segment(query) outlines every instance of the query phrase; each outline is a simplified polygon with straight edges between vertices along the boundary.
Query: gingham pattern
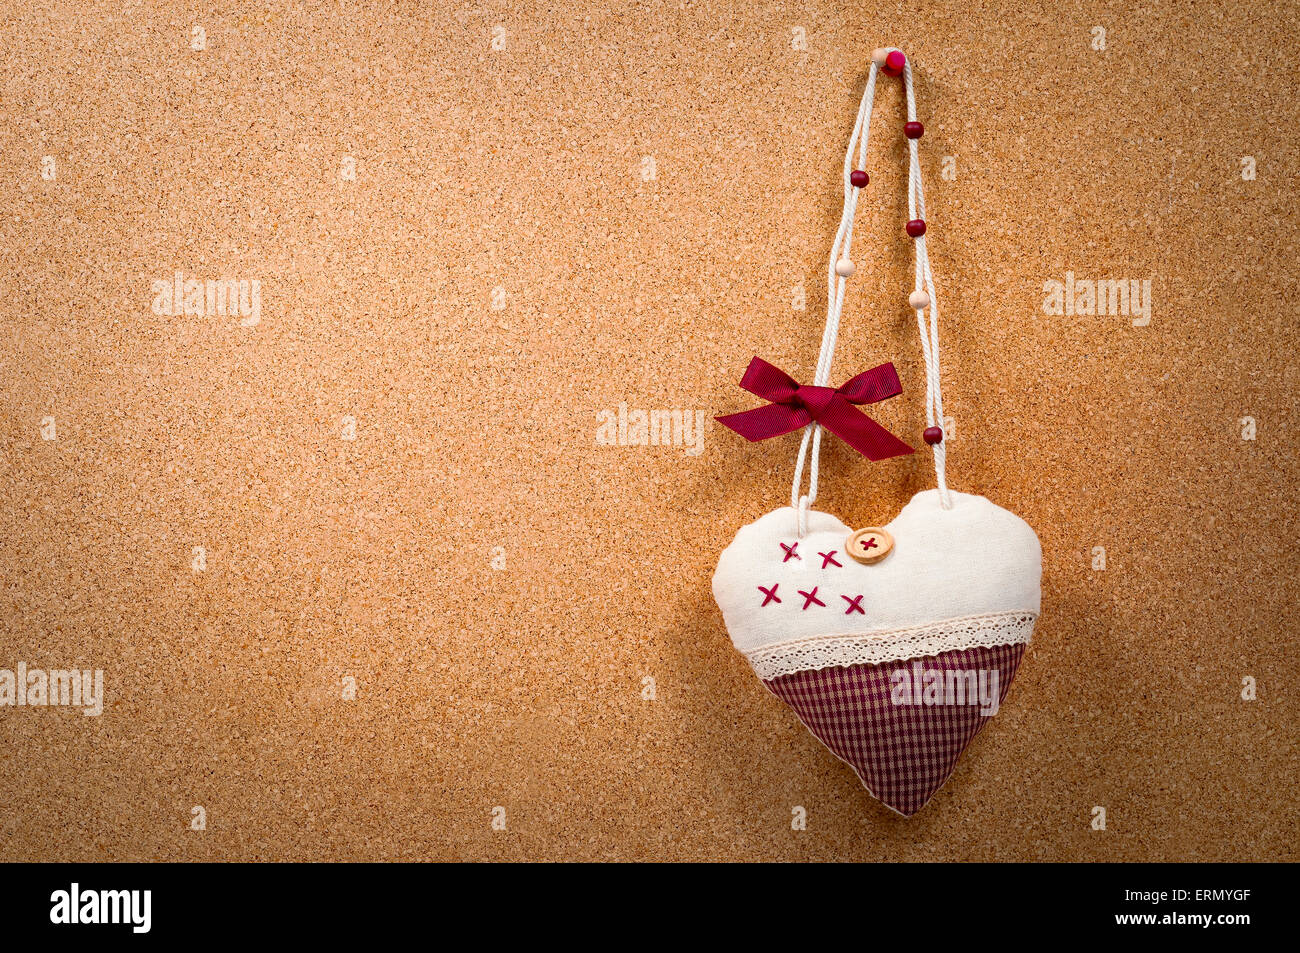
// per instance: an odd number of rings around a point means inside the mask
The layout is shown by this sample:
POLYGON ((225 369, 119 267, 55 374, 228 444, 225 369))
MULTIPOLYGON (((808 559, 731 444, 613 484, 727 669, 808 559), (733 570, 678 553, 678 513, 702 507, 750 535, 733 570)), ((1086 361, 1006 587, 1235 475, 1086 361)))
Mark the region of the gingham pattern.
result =
POLYGON ((977 704, 896 705, 891 698, 896 673, 902 671, 911 679, 914 663, 920 662, 926 670, 998 670, 1001 705, 1025 651, 1026 643, 949 651, 923 659, 807 670, 764 681, 770 690, 793 708, 804 725, 838 757, 851 766, 870 793, 896 812, 909 817, 925 805, 949 778, 963 750, 990 718, 977 704))

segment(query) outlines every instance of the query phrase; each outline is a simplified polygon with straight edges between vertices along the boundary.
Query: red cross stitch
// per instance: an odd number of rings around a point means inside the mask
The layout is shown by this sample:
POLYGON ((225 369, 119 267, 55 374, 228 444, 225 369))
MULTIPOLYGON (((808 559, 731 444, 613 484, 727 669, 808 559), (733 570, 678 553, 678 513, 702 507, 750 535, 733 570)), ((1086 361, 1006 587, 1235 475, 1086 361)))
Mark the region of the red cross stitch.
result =
POLYGON ((785 555, 783 559, 783 563, 787 561, 792 557, 800 560, 803 558, 796 552, 798 543, 796 542, 790 545, 783 543, 778 544, 785 550, 785 555))
POLYGON ((770 589, 760 586, 757 588, 764 593, 765 598, 761 606, 765 606, 770 602, 774 601, 781 604, 782 600, 776 595, 779 583, 773 585, 770 589))
POLYGON ((800 590, 797 592, 805 598, 805 602, 802 608, 806 610, 812 602, 824 607, 826 604, 817 598, 818 587, 814 587, 811 593, 800 590))
POLYGON ((843 567, 834 557, 837 551, 831 551, 828 553, 824 553, 820 552, 817 554, 823 558, 823 569, 827 568, 828 563, 833 564, 838 567, 843 567))
POLYGON ((864 550, 868 550, 872 548, 878 548, 878 545, 875 540, 875 537, 871 537, 860 542, 861 545, 864 550))
POLYGON ((865 615, 865 610, 861 607, 862 594, 852 598, 841 594, 842 599, 846 600, 849 604, 845 614, 851 614, 855 611, 865 615))

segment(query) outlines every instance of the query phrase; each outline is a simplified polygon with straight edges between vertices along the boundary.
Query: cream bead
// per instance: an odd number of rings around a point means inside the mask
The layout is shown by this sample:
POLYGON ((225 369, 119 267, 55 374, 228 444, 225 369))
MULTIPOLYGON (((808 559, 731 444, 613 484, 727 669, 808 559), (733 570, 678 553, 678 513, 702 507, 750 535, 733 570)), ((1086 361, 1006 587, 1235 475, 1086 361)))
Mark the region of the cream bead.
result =
POLYGON ((891 48, 884 47, 876 48, 872 53, 872 59, 877 67, 883 67, 891 48))
POLYGON ((848 257, 842 257, 836 262, 835 269, 837 275, 846 278, 851 277, 855 271, 855 265, 848 257))
POLYGON ((911 307, 918 310, 924 309, 930 305, 931 301, 930 296, 924 291, 918 290, 911 293, 908 300, 911 307))

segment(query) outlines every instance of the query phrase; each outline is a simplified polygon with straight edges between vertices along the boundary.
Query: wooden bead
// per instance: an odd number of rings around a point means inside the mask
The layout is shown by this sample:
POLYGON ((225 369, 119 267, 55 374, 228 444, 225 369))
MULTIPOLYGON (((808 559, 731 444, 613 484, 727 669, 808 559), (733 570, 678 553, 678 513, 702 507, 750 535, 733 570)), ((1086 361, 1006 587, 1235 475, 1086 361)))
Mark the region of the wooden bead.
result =
POLYGON ((872 55, 872 59, 877 67, 884 67, 888 56, 891 51, 890 48, 884 47, 874 49, 872 55))
POLYGON ((943 438, 943 432, 940 427, 935 426, 927 427, 923 432, 923 438, 927 444, 932 445, 940 443, 943 438))
POLYGON ((835 269, 837 275, 846 278, 851 277, 855 271, 855 265, 848 257, 842 257, 836 262, 835 269))
POLYGON ((850 183, 855 187, 861 188, 866 186, 869 182, 869 178, 868 173, 862 170, 853 170, 850 175, 850 183))
POLYGON ((905 227, 906 233, 909 237, 918 238, 925 234, 926 230, 926 223, 920 219, 916 219, 908 221, 905 227))
POLYGON ((924 291, 918 290, 911 293, 908 300, 911 307, 918 310, 924 309, 930 305, 931 301, 930 296, 924 291))
POLYGON ((918 139, 922 137, 924 133, 924 128, 923 124, 917 121, 910 121, 905 123, 904 130, 906 138, 911 139, 918 139))
POLYGON ((850 557, 860 563, 870 565, 883 559, 892 551, 894 544, 893 536, 881 527, 866 527, 851 534, 846 541, 846 551, 850 557))
POLYGON ((906 59, 904 54, 896 48, 888 52, 884 65, 880 68, 884 74, 891 77, 901 76, 904 70, 906 59))

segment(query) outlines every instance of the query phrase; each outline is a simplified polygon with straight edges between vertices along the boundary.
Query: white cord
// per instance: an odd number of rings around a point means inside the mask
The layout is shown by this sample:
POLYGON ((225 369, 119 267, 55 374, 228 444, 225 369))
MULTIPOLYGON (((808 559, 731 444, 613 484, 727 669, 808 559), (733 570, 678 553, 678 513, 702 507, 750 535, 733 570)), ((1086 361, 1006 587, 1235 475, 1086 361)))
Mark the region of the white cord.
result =
MULTIPOLYGON (((848 280, 836 272, 836 261, 850 255, 854 220, 859 188, 853 185, 850 178, 855 168, 865 167, 871 115, 878 69, 873 61, 845 156, 843 174, 844 202, 840 224, 832 245, 828 267, 828 310, 818 362, 814 377, 814 386, 826 386, 829 377, 848 280), (855 147, 859 154, 859 165, 854 164, 855 147)), ((799 536, 807 535, 807 511, 817 495, 820 448, 822 428, 817 424, 810 424, 805 428, 798 453, 790 503, 797 510, 799 536), (804 467, 810 443, 812 452, 808 494, 800 497, 804 467)))
MULTIPOLYGON (((865 169, 872 109, 879 66, 873 61, 845 156, 843 175, 844 203, 840 224, 831 248, 828 266, 828 310, 814 381, 814 386, 827 386, 847 288, 847 277, 837 274, 837 262, 850 257, 855 213, 860 189, 852 184, 851 175, 855 168, 865 169), (856 149, 859 161, 853 163, 856 149)), ((942 426, 943 420, 939 360, 936 295, 924 236, 915 239, 916 290, 927 289, 929 296, 930 321, 927 329, 922 308, 917 311, 927 382, 926 417, 928 426, 942 426)), ((817 497, 822 427, 815 423, 805 427, 798 452, 792 488, 791 505, 798 512, 798 535, 806 535, 808 510, 817 497), (808 493, 801 496, 804 468, 811 444, 808 493)), ((917 141, 909 138, 909 211, 911 219, 924 218, 925 211, 917 141)), ((942 507, 952 508, 945 477, 946 451, 942 441, 932 445, 938 490, 942 507)), ((915 121, 916 114, 911 65, 909 58, 903 67, 908 121, 915 121)))
MULTIPOLYGON (((929 323, 927 328, 924 308, 915 309, 926 372, 926 413, 927 427, 944 427, 939 351, 937 298, 925 235, 915 238, 915 291, 926 291, 928 298, 929 323)), ((911 219, 925 219, 925 203, 919 158, 918 139, 909 138, 909 214, 911 219)), ((943 509, 952 509, 952 503, 946 482, 946 441, 941 439, 931 445, 938 492, 943 509)), ((904 81, 908 122, 917 121, 911 60, 907 58, 904 65, 904 81)))

